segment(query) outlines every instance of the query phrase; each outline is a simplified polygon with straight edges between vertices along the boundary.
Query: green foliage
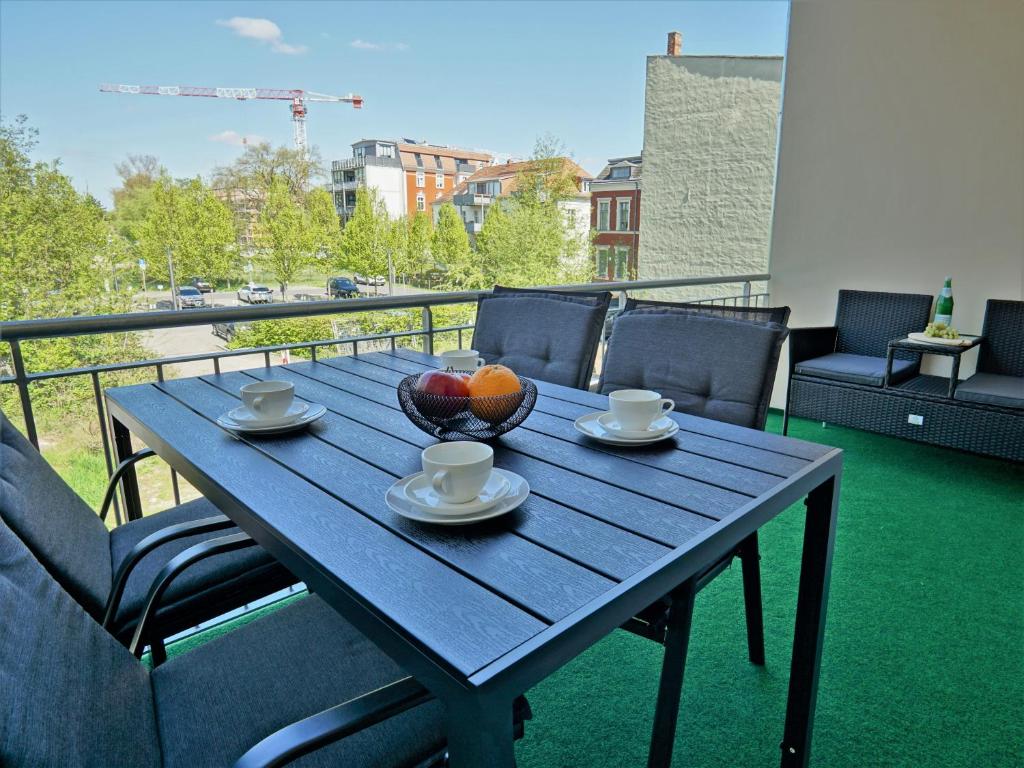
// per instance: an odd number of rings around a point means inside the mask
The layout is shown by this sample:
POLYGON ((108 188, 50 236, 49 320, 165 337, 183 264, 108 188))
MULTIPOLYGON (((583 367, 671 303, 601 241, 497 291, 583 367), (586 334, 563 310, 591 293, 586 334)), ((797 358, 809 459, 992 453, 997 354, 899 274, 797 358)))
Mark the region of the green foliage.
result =
POLYGON ((431 240, 431 254, 435 262, 446 270, 446 287, 453 290, 481 287, 481 273, 471 248, 464 223, 459 216, 453 204, 449 202, 442 205, 439 211, 437 224, 431 240))
POLYGON ((151 185, 144 220, 133 229, 135 252, 147 261, 149 275, 153 281, 169 280, 168 253, 173 260, 176 280, 181 285, 194 275, 213 280, 224 280, 236 270, 238 264, 232 213, 199 178, 177 181, 163 175, 151 185))
MULTIPOLYGON (((228 348, 236 349, 297 343, 330 339, 335 336, 331 320, 327 317, 310 317, 260 321, 254 323, 249 327, 241 330, 229 341, 228 348)), ((310 352, 303 350, 296 350, 292 354, 299 357, 310 357, 310 352)))
POLYGON ((288 285, 293 279, 296 273, 311 262, 313 248, 323 245, 324 238, 329 236, 324 232, 314 232, 310 224, 310 217, 295 201, 285 181, 278 177, 272 182, 255 232, 257 245, 261 251, 259 259, 262 266, 273 274, 279 285, 283 298, 288 285))
MULTIPOLYGON (((56 163, 33 163, 29 157, 37 135, 22 116, 11 125, 0 123, 0 321, 128 311, 131 296, 116 290, 116 265, 124 257, 123 242, 112 229, 96 199, 78 193, 56 163)), ((144 349, 134 334, 111 334, 24 342, 21 350, 29 372, 68 369, 92 364, 129 361, 143 358, 144 349)), ((32 390, 35 409, 41 417, 49 410, 59 411, 62 419, 75 410, 92 406, 90 377, 78 376, 33 384, 32 390)), ((0 388, 0 406, 7 410, 18 409, 13 386, 0 388)), ((111 378, 120 381, 132 380, 134 374, 124 373, 111 378)), ((0 369, 10 370, 10 362, 0 357, 0 369)))
POLYGON ((321 262, 325 267, 335 262, 340 258, 341 248, 341 228, 331 195, 324 189, 314 189, 305 198, 310 240, 309 245, 314 261, 321 262))
POLYGON ((407 232, 404 251, 396 266, 396 273, 403 275, 421 274, 434 266, 431 251, 431 244, 433 233, 433 227, 430 215, 424 212, 416 212, 406 220, 407 232))
POLYGON ((237 207, 240 213, 259 215, 267 199, 268 193, 275 181, 283 182, 295 201, 300 203, 314 182, 324 177, 323 162, 317 149, 312 147, 305 151, 283 146, 275 148, 268 142, 247 145, 242 155, 230 165, 214 169, 212 186, 217 189, 237 207))

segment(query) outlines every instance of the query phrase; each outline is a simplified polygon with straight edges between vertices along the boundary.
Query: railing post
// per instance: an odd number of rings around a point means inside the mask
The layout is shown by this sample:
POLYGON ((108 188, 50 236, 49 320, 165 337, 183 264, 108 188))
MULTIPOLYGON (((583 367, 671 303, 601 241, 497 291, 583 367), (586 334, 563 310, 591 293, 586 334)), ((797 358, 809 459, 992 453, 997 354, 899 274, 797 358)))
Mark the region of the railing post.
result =
POLYGON ((15 374, 15 382, 19 392, 27 436, 32 445, 38 450, 39 444, 28 385, 28 380, 20 347, 20 342, 16 339, 9 340, 15 374))
POLYGON ((422 311, 423 348, 424 354, 433 355, 433 322, 432 311, 429 306, 423 306, 422 311))
POLYGON ((751 283, 748 281, 743 284, 743 294, 744 306, 750 306, 751 288, 751 283))

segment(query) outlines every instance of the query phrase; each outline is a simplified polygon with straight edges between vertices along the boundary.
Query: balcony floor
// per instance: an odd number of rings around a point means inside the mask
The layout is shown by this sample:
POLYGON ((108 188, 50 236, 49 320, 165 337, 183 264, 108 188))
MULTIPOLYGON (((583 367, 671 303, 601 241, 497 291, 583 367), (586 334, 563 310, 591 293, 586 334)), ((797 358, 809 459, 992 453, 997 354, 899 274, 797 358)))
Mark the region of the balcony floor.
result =
MULTIPOLYGON (((1016 766, 1024 750, 1024 566, 1024 469, 1017 465, 797 419, 790 430, 793 436, 842 447, 846 456, 812 764, 830 768, 1016 766)), ((794 508, 762 529, 761 537, 767 664, 763 671, 747 663, 739 564, 721 576, 698 596, 675 759, 677 766, 778 766, 802 529, 802 513, 794 508)), ((599 768, 645 764, 661 650, 651 642, 618 631, 529 693, 535 716, 516 752, 520 768, 580 767, 599 768)), ((203 639, 201 635, 170 648, 172 653, 203 639)), ((781 419, 773 414, 768 429, 779 432, 781 419)))

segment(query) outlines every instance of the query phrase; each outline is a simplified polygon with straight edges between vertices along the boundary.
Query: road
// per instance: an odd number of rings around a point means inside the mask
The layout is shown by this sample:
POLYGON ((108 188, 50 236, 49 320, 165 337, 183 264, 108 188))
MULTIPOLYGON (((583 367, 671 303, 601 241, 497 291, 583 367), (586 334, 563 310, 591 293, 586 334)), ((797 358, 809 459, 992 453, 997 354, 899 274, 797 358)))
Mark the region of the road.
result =
MULTIPOLYGON (((227 348, 224 340, 214 335, 210 324, 153 330, 144 334, 143 341, 154 357, 165 357, 189 355, 221 351, 227 348)), ((234 371, 263 365, 263 354, 225 358, 221 360, 221 371, 234 371)), ((173 375, 177 377, 195 376, 213 372, 213 362, 208 360, 175 364, 173 368, 173 375)), ((243 302, 238 302, 234 291, 205 294, 207 306, 248 306, 243 302)), ((170 306, 170 291, 148 291, 146 304, 154 308, 166 308, 170 306)), ((302 293, 323 294, 323 286, 297 285, 289 287, 288 296, 302 293)), ((366 296, 387 295, 387 286, 377 288, 360 285, 360 293, 366 296)), ((393 291, 397 295, 419 293, 423 290, 398 284, 393 291)), ((280 355, 274 354, 271 359, 276 363, 280 362, 280 355)), ((279 301, 279 290, 275 295, 275 300, 279 301)))

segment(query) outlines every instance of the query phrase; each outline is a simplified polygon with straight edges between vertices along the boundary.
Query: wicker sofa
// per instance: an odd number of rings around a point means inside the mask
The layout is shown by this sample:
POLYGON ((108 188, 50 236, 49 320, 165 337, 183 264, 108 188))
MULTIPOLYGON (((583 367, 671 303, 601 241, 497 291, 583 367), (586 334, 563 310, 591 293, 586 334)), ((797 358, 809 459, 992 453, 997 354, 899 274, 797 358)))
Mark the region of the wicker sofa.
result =
POLYGON ((834 327, 791 329, 789 371, 784 427, 786 433, 790 416, 802 417, 1017 461, 1024 459, 1024 302, 996 300, 988 301, 977 373, 958 385, 954 398, 949 398, 945 378, 920 374, 920 353, 897 351, 889 383, 885 384, 885 359, 888 342, 923 329, 929 319, 931 296, 840 290, 834 327))

